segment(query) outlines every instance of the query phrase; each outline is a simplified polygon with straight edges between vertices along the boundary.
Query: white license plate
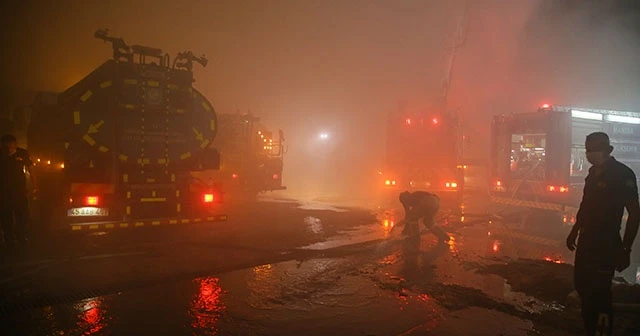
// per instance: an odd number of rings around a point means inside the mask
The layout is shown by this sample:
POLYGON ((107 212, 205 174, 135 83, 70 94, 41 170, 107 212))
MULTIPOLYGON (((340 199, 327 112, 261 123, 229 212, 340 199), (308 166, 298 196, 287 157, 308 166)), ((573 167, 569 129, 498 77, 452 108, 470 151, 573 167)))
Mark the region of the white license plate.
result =
POLYGON ((83 207, 79 208, 74 208, 68 209, 67 215, 70 217, 76 217, 97 216, 108 216, 109 214, 109 210, 108 208, 86 207, 83 207))

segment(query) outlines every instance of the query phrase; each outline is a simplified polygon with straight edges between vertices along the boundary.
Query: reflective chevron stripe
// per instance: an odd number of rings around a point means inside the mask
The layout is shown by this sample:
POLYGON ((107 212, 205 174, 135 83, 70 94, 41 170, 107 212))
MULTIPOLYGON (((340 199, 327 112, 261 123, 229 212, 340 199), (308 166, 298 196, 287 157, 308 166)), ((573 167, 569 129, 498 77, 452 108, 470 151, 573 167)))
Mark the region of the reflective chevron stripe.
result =
POLYGON ((544 202, 540 202, 525 200, 516 199, 503 197, 497 197, 491 196, 491 202, 498 204, 516 206, 548 210, 561 211, 577 211, 577 208, 564 205, 560 204, 544 202))
POLYGON ((148 226, 156 226, 165 225, 184 224, 197 223, 216 222, 227 221, 228 219, 227 215, 216 215, 214 216, 200 217, 196 218, 162 219, 147 220, 143 221, 119 222, 91 223, 89 224, 71 224, 69 226, 72 231, 89 230, 106 230, 121 228, 132 228, 148 226))

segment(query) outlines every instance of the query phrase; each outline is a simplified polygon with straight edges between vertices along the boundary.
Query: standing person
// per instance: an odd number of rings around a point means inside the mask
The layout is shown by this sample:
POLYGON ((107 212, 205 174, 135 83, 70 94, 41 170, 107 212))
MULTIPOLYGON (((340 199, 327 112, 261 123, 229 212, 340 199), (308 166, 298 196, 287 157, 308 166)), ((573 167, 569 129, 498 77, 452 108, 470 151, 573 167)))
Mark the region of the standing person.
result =
POLYGON ((440 207, 440 200, 438 196, 434 194, 422 191, 410 192, 406 191, 400 194, 399 199, 403 206, 405 214, 403 234, 410 236, 419 235, 419 227, 418 222, 422 219, 423 225, 430 230, 433 234, 437 236, 440 242, 446 242, 451 239, 442 229, 435 224, 435 219, 440 207))
MULTIPOLYGON (((7 134, 2 136, 1 141, 0 168, 0 217, 5 243, 7 247, 12 248, 16 239, 21 243, 26 243, 27 239, 27 228, 29 209, 26 173, 30 173, 30 168, 33 164, 26 149, 17 147, 17 140, 14 135, 7 134)), ((32 174, 32 186, 35 193, 35 182, 32 174)))
POLYGON ((640 208, 638 198, 638 191, 635 174, 630 168, 616 160, 611 154, 613 150, 608 135, 601 131, 587 135, 585 144, 587 160, 592 164, 585 182, 582 201, 577 216, 576 222, 566 240, 567 247, 572 251, 576 250, 576 239, 578 239, 575 260, 574 279, 576 290, 580 297, 582 316, 586 335, 611 335, 613 330, 613 315, 611 285, 615 270, 622 271, 630 265, 630 256, 631 248, 637 234, 640 221, 640 208), (624 208, 629 212, 624 238, 619 237, 624 208))

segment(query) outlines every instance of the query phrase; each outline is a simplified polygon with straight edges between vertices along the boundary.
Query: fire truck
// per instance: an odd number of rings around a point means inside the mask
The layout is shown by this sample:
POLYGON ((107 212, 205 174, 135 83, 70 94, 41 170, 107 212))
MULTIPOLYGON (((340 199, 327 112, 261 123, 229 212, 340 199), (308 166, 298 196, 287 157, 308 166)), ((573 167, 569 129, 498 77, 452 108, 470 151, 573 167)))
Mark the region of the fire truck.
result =
POLYGON ((218 114, 219 132, 213 144, 220 152, 221 158, 220 169, 202 174, 220 183, 225 193, 225 198, 237 198, 252 197, 260 193, 287 189, 283 184, 283 159, 285 151, 284 142, 284 135, 281 130, 275 134, 262 124, 259 118, 249 113, 243 114, 238 113, 232 114, 218 114))
POLYGON ((382 173, 384 186, 397 197, 397 193, 405 190, 412 191, 422 190, 437 193, 443 200, 460 202, 464 183, 464 167, 462 163, 462 137, 458 120, 455 115, 436 111, 430 112, 407 113, 401 108, 398 112, 390 114, 387 131, 387 140, 385 165, 382 173))
POLYGON ((631 112, 544 104, 534 112, 502 115, 494 117, 492 127, 490 199, 493 204, 506 209, 528 209, 535 213, 546 213, 568 225, 573 224, 581 198, 584 184, 590 165, 586 160, 584 143, 587 135, 593 132, 602 131, 608 134, 614 147, 613 155, 636 172, 640 172, 640 112, 631 112))
POLYGON ((196 62, 206 67, 207 58, 194 56, 191 52, 179 53, 171 64, 169 55, 158 49, 137 45, 129 46, 120 38, 108 36, 107 30, 97 30, 95 37, 113 45, 113 59, 108 60, 73 86, 46 102, 40 96, 32 106, 27 137, 28 149, 35 161, 34 174, 38 177, 40 216, 54 224, 59 223, 74 230, 146 226, 227 220, 221 210, 222 194, 217 184, 199 180, 193 176, 193 172, 219 169, 219 152, 212 144, 218 130, 216 114, 210 102, 194 86, 193 66, 196 62))
MULTIPOLYGON (((385 188, 397 199, 397 192, 406 190, 413 191, 422 190, 437 193, 443 201, 462 202, 464 179, 463 148, 464 142, 458 110, 449 108, 448 101, 457 52, 466 42, 469 4, 465 2, 464 10, 459 19, 456 30, 447 48, 447 61, 442 82, 442 92, 434 97, 430 108, 408 111, 403 101, 398 110, 390 113, 387 121, 386 152, 383 169, 380 173, 385 188)), ((389 194, 384 196, 389 201, 389 194)))

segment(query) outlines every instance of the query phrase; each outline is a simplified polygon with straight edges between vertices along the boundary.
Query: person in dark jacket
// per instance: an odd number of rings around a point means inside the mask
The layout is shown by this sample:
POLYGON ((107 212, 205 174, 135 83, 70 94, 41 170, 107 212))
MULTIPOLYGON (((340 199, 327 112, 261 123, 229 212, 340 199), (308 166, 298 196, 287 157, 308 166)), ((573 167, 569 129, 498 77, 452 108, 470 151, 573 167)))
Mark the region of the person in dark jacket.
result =
POLYGON ((410 192, 406 191, 400 194, 399 199, 405 211, 405 219, 400 223, 404 223, 403 235, 414 236, 419 234, 419 221, 422 220, 423 225, 439 238, 439 242, 448 242, 451 238, 435 223, 435 219, 440 207, 440 200, 438 196, 434 194, 422 191, 410 192))
POLYGON ((636 176, 631 169, 610 155, 613 150, 607 133, 597 132, 588 135, 585 143, 587 160, 592 164, 585 182, 582 201, 577 215, 576 222, 566 240, 566 245, 570 251, 576 250, 574 273, 575 288, 580 298, 582 315, 586 335, 611 335, 613 331, 613 314, 611 286, 615 270, 622 271, 630 266, 630 256, 631 248, 637 234, 640 221, 640 209, 636 176), (620 235, 622 219, 625 207, 629 214, 623 239, 620 235))
MULTIPOLYGON (((28 151, 17 146, 17 140, 13 135, 7 134, 1 137, 0 170, 0 220, 5 244, 10 248, 14 246, 15 240, 21 243, 26 243, 27 239, 27 227, 29 210, 28 201, 29 194, 27 188, 27 173, 30 173, 30 168, 33 164, 30 158, 28 151)), ((32 175, 32 186, 34 186, 34 180, 32 175)))

